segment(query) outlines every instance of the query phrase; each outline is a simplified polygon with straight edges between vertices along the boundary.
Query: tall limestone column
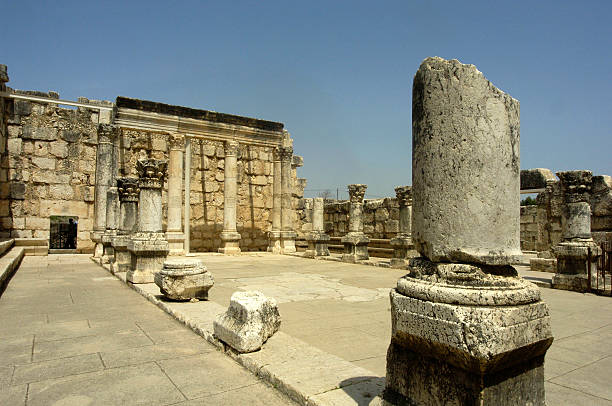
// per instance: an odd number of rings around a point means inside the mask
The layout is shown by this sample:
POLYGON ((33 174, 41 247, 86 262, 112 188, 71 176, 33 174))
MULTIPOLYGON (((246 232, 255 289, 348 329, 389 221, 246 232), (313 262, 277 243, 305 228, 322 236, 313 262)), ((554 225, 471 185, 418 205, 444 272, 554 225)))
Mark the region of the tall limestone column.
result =
POLYGON ((350 184, 348 190, 350 199, 349 216, 349 232, 341 240, 344 246, 344 253, 341 261, 353 263, 360 260, 366 260, 369 258, 368 251, 369 238, 363 233, 363 201, 367 185, 363 184, 350 184))
POLYGON ((162 270, 164 262, 169 252, 169 246, 165 235, 162 231, 162 200, 161 191, 167 171, 167 161, 155 159, 139 159, 136 166, 139 179, 139 186, 140 190, 139 197, 137 232, 133 233, 127 247, 131 255, 131 265, 126 275, 126 281, 133 283, 152 283, 154 279, 154 274, 162 270))
POLYGON ((420 405, 526 405, 545 406, 544 371, 544 355, 553 341, 547 305, 541 300, 539 288, 521 278, 510 264, 521 254, 519 235, 519 102, 492 85, 475 66, 437 58, 426 58, 413 79, 413 219, 412 238, 421 257, 410 259, 409 273, 398 280, 397 287, 391 291, 392 339, 388 350, 385 398, 390 402, 420 405))
POLYGON ((394 250, 393 257, 390 263, 392 268, 403 268, 408 265, 409 253, 414 248, 411 235, 412 209, 412 186, 402 186, 395 188, 396 196, 399 206, 399 231, 397 236, 389 241, 394 250))
POLYGON ((281 181, 282 177, 281 166, 281 156, 279 146, 273 149, 273 197, 272 220, 272 229, 268 234, 269 239, 268 252, 272 252, 277 254, 281 253, 281 231, 282 223, 281 216, 282 208, 281 210, 282 202, 282 190, 281 181))
POLYGON ((125 272, 130 268, 131 260, 131 255, 127 248, 131 233, 136 232, 138 203, 139 193, 138 178, 133 178, 123 177, 117 179, 117 188, 120 204, 119 226, 117 234, 112 240, 112 244, 114 249, 114 261, 112 261, 111 269, 112 273, 125 272))
MULTIPOLYGON (((114 249, 112 245, 112 240, 117 234, 119 219, 119 212, 120 208, 119 197, 116 185, 114 185, 107 190, 106 211, 106 223, 105 232, 101 235, 101 240, 103 247, 103 254, 100 261, 103 264, 111 263, 114 258, 114 249)), ((112 182, 115 182, 114 178, 112 182)))
POLYGON ((169 136, 169 156, 168 179, 168 207, 167 230, 166 235, 169 245, 170 255, 184 255, 185 234, 182 229, 182 214, 183 208, 182 204, 183 184, 183 152, 185 148, 185 137, 181 134, 173 134, 169 136))
POLYGON ((241 252, 239 244, 241 236, 237 231, 236 223, 237 187, 237 158, 239 143, 235 141, 225 141, 225 148, 224 179, 224 227, 220 237, 222 241, 222 247, 218 249, 220 253, 229 254, 236 254, 241 252))
POLYGON ((308 244, 308 249, 304 252, 304 257, 308 257, 312 258, 322 256, 330 256, 328 245, 330 238, 324 231, 324 198, 313 198, 313 204, 312 217, 313 231, 309 233, 306 237, 308 244))
POLYGON ((292 191, 293 187, 292 180, 292 169, 293 147, 286 145, 280 148, 281 168, 281 249, 282 253, 291 253, 296 252, 295 241, 297 235, 294 229, 292 199, 292 191))
POLYGON ((102 234, 106 231, 107 192, 112 185, 113 187, 113 176, 115 169, 113 167, 114 143, 118 133, 116 126, 101 123, 98 127, 98 142, 96 160, 96 165, 94 195, 94 226, 89 238, 95 243, 94 258, 101 258, 103 254, 102 234))
POLYGON ((565 204, 562 213, 562 241, 551 249, 557 259, 557 272, 552 279, 553 288, 585 292, 589 289, 588 276, 588 269, 590 264, 591 275, 596 276, 598 259, 601 254, 601 248, 592 240, 591 229, 591 219, 590 196, 592 185, 592 172, 584 170, 557 172, 561 185, 565 204))

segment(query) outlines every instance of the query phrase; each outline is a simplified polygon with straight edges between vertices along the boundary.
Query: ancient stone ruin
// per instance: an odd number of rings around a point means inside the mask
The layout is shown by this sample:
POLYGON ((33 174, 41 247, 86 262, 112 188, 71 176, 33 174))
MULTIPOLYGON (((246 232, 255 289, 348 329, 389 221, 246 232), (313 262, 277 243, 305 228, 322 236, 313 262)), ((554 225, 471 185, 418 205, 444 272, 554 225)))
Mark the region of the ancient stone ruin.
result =
POLYGON ((392 338, 387 357, 386 398, 393 402, 414 404, 509 405, 545 405, 543 365, 546 350, 553 343, 547 306, 541 301, 539 288, 519 278, 511 264, 520 253, 518 196, 519 192, 519 102, 494 87, 474 66, 437 58, 426 58, 413 79, 413 221, 412 238, 421 257, 410 260, 409 274, 399 280, 395 289, 391 291, 392 338))

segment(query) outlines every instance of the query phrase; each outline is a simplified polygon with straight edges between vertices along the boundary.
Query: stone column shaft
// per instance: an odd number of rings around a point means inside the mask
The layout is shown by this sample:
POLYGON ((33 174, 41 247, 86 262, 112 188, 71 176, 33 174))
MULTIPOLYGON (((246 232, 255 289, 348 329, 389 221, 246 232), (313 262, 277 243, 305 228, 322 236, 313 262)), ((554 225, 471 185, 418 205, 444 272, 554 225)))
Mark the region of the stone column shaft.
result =
POLYGON ((279 148, 274 148, 273 153, 273 197, 272 220, 272 229, 268 235, 269 239, 268 252, 281 253, 281 232, 282 222, 281 218, 282 208, 282 171, 281 156, 279 148))
POLYGON ((136 230, 138 211, 138 204, 139 190, 137 178, 117 178, 117 188, 120 204, 120 211, 117 235, 113 237, 112 244, 114 251, 114 259, 111 265, 111 271, 114 273, 121 272, 125 272, 129 269, 131 262, 131 255, 127 248, 131 233, 136 230))
POLYGON ((185 144, 185 162, 184 169, 185 173, 184 177, 185 183, 185 193, 184 216, 184 232, 185 236, 184 243, 184 248, 185 254, 189 254, 190 250, 190 222, 191 216, 190 211, 191 171, 191 139, 186 137, 185 144))
POLYGON ((369 240, 363 232, 363 201, 367 185, 361 184, 350 184, 348 188, 350 198, 349 215, 349 233, 341 239, 344 246, 344 253, 342 257, 342 261, 347 262, 355 262, 361 260, 366 260, 369 258, 368 249, 369 240))
POLYGON ((239 242, 241 237, 237 230, 236 222, 237 220, 236 214, 237 210, 237 158, 239 143, 235 141, 226 141, 225 146, 224 181, 224 227, 221 234, 222 246, 218 251, 226 254, 235 254, 240 252, 239 242))
POLYGON ((304 254, 304 257, 309 257, 330 256, 328 246, 330 238, 324 231, 324 198, 313 198, 313 204, 312 217, 313 231, 306 236, 306 239, 308 243, 308 248, 304 254))
POLYGON ((402 186, 395 189, 396 195, 399 207, 399 231, 397 236, 389 241, 394 250, 394 253, 390 263, 392 268, 405 268, 408 264, 408 260, 411 256, 414 247, 412 242, 411 233, 412 207, 412 188, 409 186, 402 186))
POLYGON ((128 244, 128 249, 131 255, 131 265, 126 275, 126 281, 133 283, 152 283, 154 279, 154 274, 163 268, 163 264, 169 252, 169 246, 165 235, 162 231, 162 206, 161 191, 167 171, 167 164, 166 160, 148 159, 137 160, 137 170, 139 177, 139 184, 140 192, 139 197, 137 231, 132 236, 128 244))
POLYGON ((290 146, 282 146, 279 150, 281 161, 281 249, 283 253, 289 253, 296 252, 295 243, 295 239, 297 235, 294 230, 293 218, 292 195, 292 166, 293 148, 290 146))
POLYGON ((112 262, 114 255, 114 249, 112 245, 112 240, 117 234, 119 219, 119 198, 117 188, 116 186, 112 186, 107 189, 106 212, 106 228, 101 237, 101 241, 103 246, 103 254, 100 262, 104 264, 112 262))
POLYGON ((182 231, 182 201, 183 187, 182 183, 183 175, 183 151, 185 147, 185 137, 181 134, 172 134, 169 138, 168 194, 168 200, 167 237, 170 249, 170 255, 184 255, 184 246, 185 236, 182 231))

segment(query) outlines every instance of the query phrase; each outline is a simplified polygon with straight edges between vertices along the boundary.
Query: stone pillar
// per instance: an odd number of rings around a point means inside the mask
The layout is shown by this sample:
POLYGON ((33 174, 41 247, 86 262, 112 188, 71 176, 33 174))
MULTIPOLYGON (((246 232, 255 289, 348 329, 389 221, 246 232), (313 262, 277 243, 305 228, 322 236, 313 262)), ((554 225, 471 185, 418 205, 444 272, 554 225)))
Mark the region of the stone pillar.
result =
POLYGON ((140 190, 139 197, 137 231, 132 236, 128 244, 128 250, 131 255, 131 265, 126 275, 127 281, 133 283, 152 283, 154 279, 154 274, 163 268, 163 264, 169 252, 169 246, 165 235, 162 231, 162 207, 161 190, 167 170, 167 164, 166 160, 150 159, 139 159, 136 168, 138 173, 140 190))
POLYGON ((601 254, 601 249, 593 240, 591 234, 591 222, 590 195, 592 184, 592 172, 583 170, 556 173, 560 180, 565 204, 562 213, 562 235, 563 241, 551 248, 557 260, 557 272, 552 279, 553 288, 585 292, 589 289, 588 272, 589 262, 590 260, 591 275, 595 277, 597 273, 597 264, 598 258, 601 254))
POLYGON ((396 188, 395 189, 396 195, 399 206, 399 231, 397 236, 389 241, 394 250, 393 257, 390 263, 392 268, 403 268, 408 265, 409 255, 410 251, 414 249, 411 236, 412 208, 412 186, 401 186, 396 188))
POLYGON ((94 258, 101 258, 103 254, 102 234, 106 231, 107 191, 113 184, 113 176, 114 172, 113 163, 113 148, 114 141, 117 136, 117 129, 113 125, 101 124, 98 127, 98 142, 96 160, 96 165, 94 195, 94 226, 89 238, 95 243, 94 258))
POLYGON ((282 253, 291 253, 296 252, 295 241, 297 235, 294 230, 292 200, 292 168, 293 146, 284 146, 279 149, 281 164, 281 249, 282 253))
POLYGON ((273 197, 272 220, 272 230, 268 233, 269 243, 267 251, 278 254, 282 252, 281 247, 281 231, 282 223, 281 216, 282 208, 281 210, 282 202, 282 188, 281 184, 282 180, 281 159, 280 149, 278 147, 273 149, 273 197))
POLYGON ((185 148, 185 137, 181 134, 173 134, 169 136, 169 156, 168 179, 168 207, 167 230, 166 235, 169 245, 170 255, 182 255, 186 252, 184 250, 185 236, 182 231, 182 198, 183 188, 182 184, 183 174, 183 152, 185 148))
POLYGON ((474 66, 437 58, 426 58, 413 79, 413 221, 412 236, 421 257, 410 259, 409 273, 398 280, 397 287, 391 291, 392 339, 388 350, 385 398, 391 403, 423 405, 545 405, 544 372, 544 356, 553 339, 547 305, 541 301, 539 288, 521 278, 511 264, 519 254, 519 102, 494 87, 474 66))
POLYGON ((328 245, 330 238, 324 231, 324 198, 314 198, 313 201, 312 222, 313 226, 313 231, 306 236, 306 239, 308 243, 308 248, 304 254, 304 257, 308 257, 312 258, 320 256, 330 256, 328 245))
POLYGON ((369 238, 363 232, 363 202, 365 191, 368 185, 360 184, 352 184, 347 186, 350 198, 349 217, 349 232, 341 240, 344 246, 344 253, 341 261, 353 263, 360 260, 366 260, 369 258, 368 251, 369 238))
POLYGON ((191 180, 191 139, 186 137, 185 144, 185 162, 184 169, 185 173, 184 178, 185 184, 185 188, 184 221, 184 234, 185 232, 184 248, 185 254, 188 255, 190 251, 190 221, 191 217, 190 210, 190 194, 191 186, 190 188, 191 180))
POLYGON ((112 261, 111 269, 112 273, 125 272, 130 268, 131 262, 131 255, 127 248, 131 233, 136 232, 137 219, 138 201, 139 195, 138 178, 117 178, 117 188, 120 205, 119 226, 117 234, 112 240, 112 244, 114 249, 114 261, 112 261))
POLYGON ((218 249, 220 253, 229 254, 236 254, 240 252, 239 242, 242 236, 237 232, 236 223, 237 187, 237 158, 239 143, 235 141, 225 141, 225 148, 224 179, 224 227, 220 237, 222 241, 222 247, 218 249))
POLYGON ((101 264, 111 263, 114 258, 114 249, 112 245, 112 240, 117 234, 119 219, 119 199, 117 187, 113 185, 107 190, 106 209, 106 223, 105 232, 101 235, 101 240, 103 248, 103 254, 100 260, 101 264))

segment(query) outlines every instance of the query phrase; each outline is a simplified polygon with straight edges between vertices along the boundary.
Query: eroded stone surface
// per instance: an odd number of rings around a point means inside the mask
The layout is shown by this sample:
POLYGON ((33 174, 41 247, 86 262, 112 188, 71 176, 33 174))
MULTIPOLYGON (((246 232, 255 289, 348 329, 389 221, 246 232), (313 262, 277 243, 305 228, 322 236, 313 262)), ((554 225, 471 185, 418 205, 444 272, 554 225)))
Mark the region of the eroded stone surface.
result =
POLYGON ((236 292, 232 295, 228 311, 218 316, 213 324, 215 336, 239 352, 246 353, 259 350, 262 346, 280 327, 281 321, 276 302, 273 298, 268 298, 258 291, 248 291, 246 292, 236 292))
POLYGON ((176 259, 166 260, 161 271, 155 274, 155 284, 159 287, 162 294, 172 300, 186 300, 195 299, 208 300, 208 292, 214 283, 214 278, 201 261, 197 259, 182 259, 176 259))

